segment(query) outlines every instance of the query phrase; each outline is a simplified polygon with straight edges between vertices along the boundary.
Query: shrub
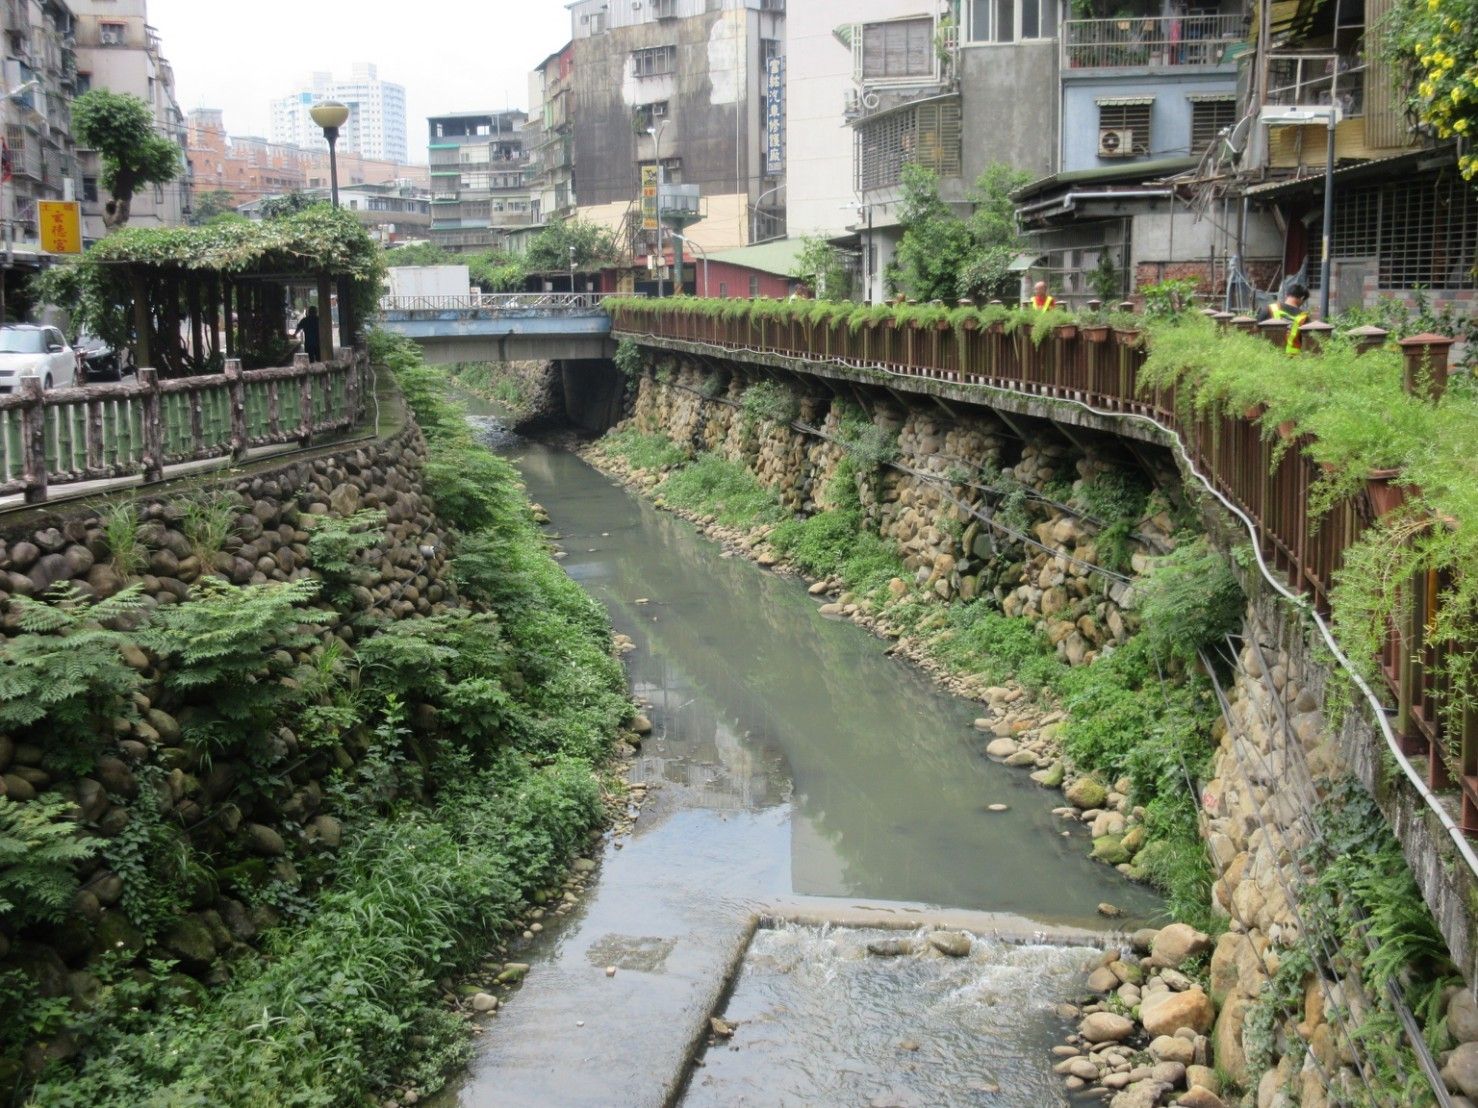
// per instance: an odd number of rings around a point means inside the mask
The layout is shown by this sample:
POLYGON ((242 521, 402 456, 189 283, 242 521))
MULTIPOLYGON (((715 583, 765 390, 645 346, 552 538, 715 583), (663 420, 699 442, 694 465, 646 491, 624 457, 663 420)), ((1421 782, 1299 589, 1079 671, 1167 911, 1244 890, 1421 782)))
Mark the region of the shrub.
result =
POLYGON ((755 525, 780 521, 783 517, 783 512, 773 492, 765 488, 748 469, 712 454, 704 453, 688 466, 672 473, 656 491, 671 506, 702 514, 713 514, 725 525, 755 525))

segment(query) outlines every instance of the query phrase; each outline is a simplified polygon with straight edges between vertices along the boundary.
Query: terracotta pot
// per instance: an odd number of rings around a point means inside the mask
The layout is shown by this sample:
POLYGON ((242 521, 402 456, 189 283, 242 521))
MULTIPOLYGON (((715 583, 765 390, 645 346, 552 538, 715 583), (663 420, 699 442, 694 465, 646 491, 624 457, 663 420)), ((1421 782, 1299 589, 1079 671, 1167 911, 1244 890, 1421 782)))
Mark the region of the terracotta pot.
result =
POLYGON ((1005 326, 1004 321, 997 320, 990 323, 987 329, 989 334, 998 335, 1003 334, 1005 326))
POLYGON ((1295 432, 1295 422, 1291 420, 1286 420, 1279 423, 1276 428, 1278 436, 1285 440, 1293 437, 1295 432))
POLYGON ((963 330, 971 332, 979 330, 979 321, 973 318, 968 318, 963 321, 963 330))
POLYGON ((1378 518, 1395 511, 1420 491, 1411 486, 1392 484, 1393 480, 1401 474, 1399 469, 1371 469, 1367 474, 1366 490, 1374 515, 1378 518))
POLYGON ((951 323, 947 320, 938 320, 936 323, 936 330, 943 332, 953 329, 951 323))
POLYGON ((1244 419, 1251 421, 1257 421, 1267 410, 1265 405, 1259 403, 1251 406, 1244 410, 1243 415, 1244 419))
POLYGON ((1138 329, 1120 329, 1114 328, 1114 335, 1118 345, 1126 347, 1138 346, 1143 332, 1138 329))
POLYGON ((1081 331, 1083 338, 1090 342, 1099 343, 1107 341, 1110 329, 1107 325, 1090 324, 1082 326, 1081 331))
POLYGON ((1075 324, 1062 324, 1054 327, 1053 332, 1056 338, 1064 340, 1070 340, 1076 338, 1078 331, 1078 326, 1075 324))

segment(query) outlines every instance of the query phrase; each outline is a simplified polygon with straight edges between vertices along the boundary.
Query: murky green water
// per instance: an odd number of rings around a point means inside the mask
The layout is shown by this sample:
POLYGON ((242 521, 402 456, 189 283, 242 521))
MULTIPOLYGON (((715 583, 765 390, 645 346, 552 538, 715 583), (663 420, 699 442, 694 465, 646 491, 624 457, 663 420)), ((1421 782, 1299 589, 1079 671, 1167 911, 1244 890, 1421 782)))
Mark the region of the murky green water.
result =
MULTIPOLYGON (((983 756, 984 739, 971 727, 978 706, 944 693, 855 624, 823 618, 800 580, 777 576, 723 552, 685 523, 652 508, 566 451, 508 438, 489 417, 481 429, 516 462, 560 537, 566 571, 609 608, 615 626, 639 645, 626 659, 634 690, 654 724, 631 776, 657 784, 625 849, 608 849, 598 880, 580 908, 521 956, 535 965, 527 984, 493 1023, 468 1077, 439 1104, 669 1104, 692 1042, 720 995, 723 977, 746 938, 745 921, 779 897, 843 897, 838 903, 908 902, 1018 914, 1044 923, 1103 927, 1095 906, 1107 900, 1125 909, 1127 924, 1157 916, 1158 900, 1088 858, 1085 831, 1050 815, 1059 796, 983 756), (661 950, 656 962, 621 952, 661 950)), ((1050 1063, 1038 1026, 1027 1054, 1038 1069, 1050 1063)), ((1023 1007, 1006 1022, 1041 1021, 1023 1007)), ((814 1047, 824 1051, 829 1031, 821 1026, 814 1047)))

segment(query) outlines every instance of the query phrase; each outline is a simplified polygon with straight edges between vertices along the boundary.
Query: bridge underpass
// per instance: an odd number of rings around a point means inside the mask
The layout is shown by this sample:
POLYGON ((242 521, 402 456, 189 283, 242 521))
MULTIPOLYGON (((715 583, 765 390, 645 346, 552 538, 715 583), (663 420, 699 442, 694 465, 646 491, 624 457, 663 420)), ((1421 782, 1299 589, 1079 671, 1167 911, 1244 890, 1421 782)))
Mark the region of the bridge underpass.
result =
POLYGON ((381 326, 418 344, 428 365, 488 362, 540 361, 554 363, 558 370, 565 415, 577 428, 601 433, 617 422, 621 398, 620 377, 611 361, 616 347, 610 336, 611 319, 602 305, 605 293, 510 293, 454 296, 384 298, 381 302, 381 326))

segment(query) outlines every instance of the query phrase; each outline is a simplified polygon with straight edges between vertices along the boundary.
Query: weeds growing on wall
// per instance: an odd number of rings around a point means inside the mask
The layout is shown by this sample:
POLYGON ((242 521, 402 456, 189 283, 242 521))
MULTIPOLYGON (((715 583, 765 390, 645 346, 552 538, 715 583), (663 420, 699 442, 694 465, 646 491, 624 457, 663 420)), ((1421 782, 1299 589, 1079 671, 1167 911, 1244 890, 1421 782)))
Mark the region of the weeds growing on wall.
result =
POLYGON ((20 1074, 22 1046, 68 1028, 78 1052, 32 1076, 31 1099, 52 1106, 218 1103, 332 1105, 361 1102, 405 1085, 433 1089, 468 1047, 462 1021, 444 1005, 438 981, 479 959, 532 895, 553 883, 601 814, 596 767, 630 706, 602 610, 549 559, 512 467, 481 449, 409 344, 377 338, 376 355, 394 369, 428 439, 439 509, 458 522, 452 564, 470 606, 379 627, 332 604, 352 582, 357 556, 380 533, 378 516, 321 522, 309 546, 322 580, 240 588, 207 577, 184 602, 139 615, 126 592, 105 603, 134 612, 132 631, 101 630, 102 609, 74 596, 55 606, 30 602, 29 630, 3 643, 5 681, 37 681, 43 669, 70 670, 47 698, 28 694, 31 715, 5 725, 18 738, 72 728, 82 749, 90 720, 126 713, 139 674, 115 662, 124 644, 140 645, 156 659, 187 750, 241 767, 235 798, 244 805, 282 778, 294 750, 354 751, 324 787, 324 808, 343 824, 343 846, 335 852, 305 852, 285 826, 291 867, 274 866, 228 847, 202 854, 157 802, 164 770, 141 765, 127 825, 102 843, 78 833, 74 809, 53 800, 0 805, 0 913, 40 920, 72 900, 68 864, 99 850, 124 883, 117 913, 125 937, 117 953, 90 965, 99 986, 79 1008, 41 998, 16 974, 0 974, 0 1066, 20 1074), (235 946, 228 979, 208 991, 177 969, 155 941, 213 886, 277 920, 254 950, 235 946), (323 627, 346 618, 359 620, 352 650, 323 627))
POLYGON ((748 469, 711 453, 703 453, 688 465, 673 471, 657 489, 657 494, 670 506, 705 515, 714 515, 720 523, 731 526, 753 526, 778 522, 786 516, 775 494, 763 486, 748 469))
POLYGON ((643 434, 632 428, 612 432, 601 440, 602 449, 624 459, 634 468, 646 470, 665 470, 691 461, 691 454, 666 436, 659 434, 643 434))

